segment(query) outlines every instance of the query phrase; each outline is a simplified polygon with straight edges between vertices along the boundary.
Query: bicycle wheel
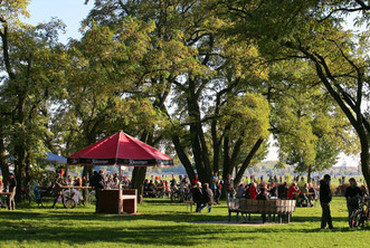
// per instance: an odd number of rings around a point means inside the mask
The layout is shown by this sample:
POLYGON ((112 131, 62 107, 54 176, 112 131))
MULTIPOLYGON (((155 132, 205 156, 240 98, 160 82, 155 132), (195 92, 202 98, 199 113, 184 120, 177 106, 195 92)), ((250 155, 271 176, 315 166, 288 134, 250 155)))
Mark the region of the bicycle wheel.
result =
POLYGON ((351 222, 352 228, 359 227, 361 224, 362 210, 360 209, 356 209, 351 215, 351 222))
POLYGON ((88 195, 88 199, 86 200, 88 200, 88 204, 95 204, 96 200, 95 191, 93 190, 94 191, 90 191, 88 195))
POLYGON ((64 198, 63 204, 65 208, 70 209, 72 209, 76 207, 76 203, 72 198, 68 197, 66 198, 64 198))
POLYGON ((52 208, 52 207, 54 203, 55 197, 51 196, 42 196, 41 198, 40 196, 39 203, 42 208, 52 208))
POLYGON ((369 205, 365 204, 364 205, 362 215, 362 227, 369 226, 370 216, 370 212, 369 205))
POLYGON ((175 192, 171 193, 170 199, 171 197, 171 202, 179 202, 180 201, 180 197, 178 192, 175 192))

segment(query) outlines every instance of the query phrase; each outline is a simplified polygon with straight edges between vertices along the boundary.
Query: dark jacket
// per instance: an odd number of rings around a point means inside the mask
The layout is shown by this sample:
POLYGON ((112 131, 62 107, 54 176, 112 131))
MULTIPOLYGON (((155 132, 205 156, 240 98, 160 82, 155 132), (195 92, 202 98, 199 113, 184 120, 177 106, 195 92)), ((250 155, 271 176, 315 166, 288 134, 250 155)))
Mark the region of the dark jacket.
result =
POLYGON ((345 197, 347 198, 349 197, 351 198, 357 196, 355 197, 359 196, 362 196, 362 192, 360 188, 356 186, 357 187, 353 187, 349 186, 349 188, 348 186, 345 193, 345 197))
POLYGON ((277 191, 279 199, 286 199, 287 197, 288 190, 288 186, 284 184, 280 185, 279 184, 277 191))
POLYGON ((348 204, 354 208, 358 208, 359 204, 359 200, 362 195, 363 195, 361 190, 358 186, 354 187, 348 186, 345 193, 345 196, 347 200, 348 204))
POLYGON ((94 173, 94 174, 91 179, 90 181, 90 185, 94 187, 96 189, 94 190, 103 189, 105 187, 104 178, 103 176, 97 173, 94 173))
POLYGON ((195 187, 191 189, 192 198, 194 202, 199 203, 197 202, 202 202, 203 198, 203 196, 202 189, 198 187, 195 187))
POLYGON ((327 203, 331 202, 332 198, 332 193, 330 187, 328 183, 324 182, 324 180, 321 180, 320 183, 320 202, 327 203))
POLYGON ((261 193, 257 195, 256 199, 259 200, 269 200, 269 199, 268 195, 265 194, 261 192, 261 193))

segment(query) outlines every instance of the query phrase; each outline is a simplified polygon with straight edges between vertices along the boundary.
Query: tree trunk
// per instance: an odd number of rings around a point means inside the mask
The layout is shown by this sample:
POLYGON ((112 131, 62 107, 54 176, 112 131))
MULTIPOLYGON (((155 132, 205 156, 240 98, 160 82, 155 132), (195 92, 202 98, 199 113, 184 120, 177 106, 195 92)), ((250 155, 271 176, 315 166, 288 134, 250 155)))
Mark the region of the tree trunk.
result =
POLYGON ((9 169, 9 164, 8 166, 5 150, 4 141, 1 137, 0 142, 0 167, 2 174, 3 178, 3 182, 4 188, 10 180, 9 175, 10 174, 9 169))
POLYGON ((16 202, 21 202, 22 200, 22 192, 21 188, 25 186, 25 176, 26 178, 25 171, 25 156, 23 147, 19 145, 17 145, 15 149, 16 155, 17 155, 17 159, 15 161, 15 177, 17 181, 16 194, 16 202))
POLYGON ((312 168, 309 164, 308 168, 307 183, 311 183, 311 178, 312 168))
POLYGON ((190 180, 194 179, 195 175, 193 167, 191 163, 191 162, 187 156, 185 151, 180 142, 180 139, 178 135, 174 134, 172 136, 172 141, 175 147, 176 153, 185 169, 190 180))
POLYGON ((223 174, 222 178, 225 180, 226 180, 228 176, 232 174, 233 169, 233 165, 231 164, 230 151, 230 145, 229 136, 228 134, 231 127, 231 124, 228 124, 225 129, 225 135, 223 143, 223 151, 224 155, 223 168, 223 174))
POLYGON ((262 144, 264 140, 263 138, 259 138, 245 159, 241 167, 237 173, 235 178, 234 181, 234 185, 238 185, 240 182, 243 175, 245 171, 248 167, 252 159, 262 144))
POLYGON ((361 112, 361 105, 363 93, 362 92, 364 83, 363 80, 363 72, 352 62, 351 64, 357 73, 357 94, 355 98, 348 98, 347 92, 343 92, 342 88, 338 89, 338 84, 340 87, 340 84, 332 74, 327 63, 326 64, 325 58, 317 53, 313 54, 307 49, 299 45, 295 47, 290 44, 288 47, 297 49, 307 56, 315 65, 316 72, 322 83, 331 96, 337 103, 355 130, 360 140, 361 148, 361 164, 362 172, 369 189, 370 187, 370 177, 369 156, 370 158, 369 149, 369 144, 370 126, 366 119, 361 112))
MULTIPOLYGON (((133 188, 138 190, 137 191, 138 199, 137 198, 138 203, 142 203, 143 199, 143 188, 146 175, 147 168, 145 167, 135 167, 132 173, 132 184, 133 188)), ((153 132, 150 132, 144 131, 141 136, 140 140, 149 145, 153 146, 153 132)))
POLYGON ((362 172, 366 182, 369 191, 370 193, 370 169, 369 164, 370 158, 369 149, 369 145, 367 137, 360 137, 361 148, 361 152, 360 156, 361 160, 361 166, 362 172))
MULTIPOLYGON (((93 172, 93 167, 91 166, 84 166, 82 176, 86 178, 86 180, 82 180, 82 184, 83 186, 87 186, 87 182, 91 179, 93 172)), ((83 189, 83 201, 84 203, 88 202, 89 189, 83 189)))
POLYGON ((134 189, 137 189, 138 193, 138 200, 137 198, 138 203, 142 203, 143 199, 143 186, 146 174, 147 168, 148 167, 135 167, 132 173, 132 185, 134 189))

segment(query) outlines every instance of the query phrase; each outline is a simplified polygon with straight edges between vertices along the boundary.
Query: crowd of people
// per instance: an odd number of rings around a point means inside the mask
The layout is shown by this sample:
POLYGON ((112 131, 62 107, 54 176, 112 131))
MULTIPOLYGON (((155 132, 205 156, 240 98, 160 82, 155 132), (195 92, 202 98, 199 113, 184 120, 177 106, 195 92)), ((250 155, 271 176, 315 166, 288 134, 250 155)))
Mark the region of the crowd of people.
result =
MULTIPOLYGON (((297 205, 311 207, 319 198, 322 210, 322 217, 321 228, 333 228, 330 207, 333 192, 330 185, 331 179, 330 175, 325 175, 322 180, 314 180, 313 183, 305 183, 303 177, 294 177, 292 183, 284 182, 283 177, 272 176, 268 175, 265 182, 262 177, 256 178, 252 176, 248 177, 241 183, 236 186, 232 178, 228 175, 224 181, 220 179, 216 171, 210 179, 210 183, 201 184, 198 174, 191 180, 185 175, 179 175, 177 179, 175 175, 167 181, 164 175, 152 177, 144 180, 143 197, 170 197, 175 193, 181 192, 190 197, 182 200, 190 200, 196 203, 196 212, 200 212, 208 206, 208 212, 212 212, 212 205, 219 204, 221 193, 223 188, 228 199, 240 199, 244 198, 249 199, 265 200, 274 199, 293 199, 297 200, 297 205)), ((91 186, 96 190, 103 189, 118 188, 120 184, 122 188, 132 188, 131 180, 126 176, 119 177, 117 173, 106 173, 102 170, 94 172, 92 176, 88 181, 85 177, 74 177, 66 175, 63 169, 58 169, 56 179, 52 182, 48 182, 48 187, 53 188, 54 191, 60 193, 59 187, 64 186, 78 186, 87 185, 91 186)), ((349 227, 353 227, 350 218, 352 214, 359 206, 359 199, 368 194, 367 189, 364 185, 360 186, 354 178, 349 178, 349 185, 345 190, 345 196, 347 203, 349 227)), ((11 210, 15 210, 15 203, 14 198, 16 190, 17 184, 14 174, 10 174, 10 179, 5 186, 0 179, 0 192, 10 192, 12 193, 0 197, 0 207, 7 207, 11 210)), ((81 197, 80 191, 75 191, 75 201, 78 202, 81 197)), ((345 177, 339 178, 340 183, 345 184, 345 177)))
POLYGON ((264 182, 259 183, 255 180, 248 184, 244 183, 240 183, 235 189, 232 183, 228 184, 226 190, 227 196, 230 198, 236 198, 257 199, 260 194, 262 198, 273 199, 296 199, 299 206, 312 206, 315 200, 317 199, 318 193, 313 184, 309 183, 305 183, 300 186, 295 182, 291 183, 289 186, 287 182, 278 183, 272 182, 268 183, 264 182))

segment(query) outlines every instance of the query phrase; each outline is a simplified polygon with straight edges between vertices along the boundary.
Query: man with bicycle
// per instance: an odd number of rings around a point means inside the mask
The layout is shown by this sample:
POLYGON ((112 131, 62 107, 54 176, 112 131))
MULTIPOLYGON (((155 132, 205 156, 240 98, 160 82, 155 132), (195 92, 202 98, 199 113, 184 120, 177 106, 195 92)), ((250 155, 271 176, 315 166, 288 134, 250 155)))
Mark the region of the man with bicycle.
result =
POLYGON ((351 216, 354 211, 358 208, 359 208, 359 201, 362 196, 363 195, 361 190, 357 185, 356 181, 354 178, 350 178, 349 181, 350 182, 350 186, 346 189, 345 196, 347 201, 348 215, 348 220, 350 228, 354 227, 353 226, 353 224, 351 220, 351 216))
POLYGON ((52 208, 55 208, 55 206, 60 196, 61 197, 64 202, 64 197, 63 192, 61 188, 62 187, 67 185, 67 183, 64 177, 64 170, 62 169, 58 169, 57 173, 57 177, 54 183, 53 188, 53 196, 55 196, 54 202, 53 203, 52 208))

